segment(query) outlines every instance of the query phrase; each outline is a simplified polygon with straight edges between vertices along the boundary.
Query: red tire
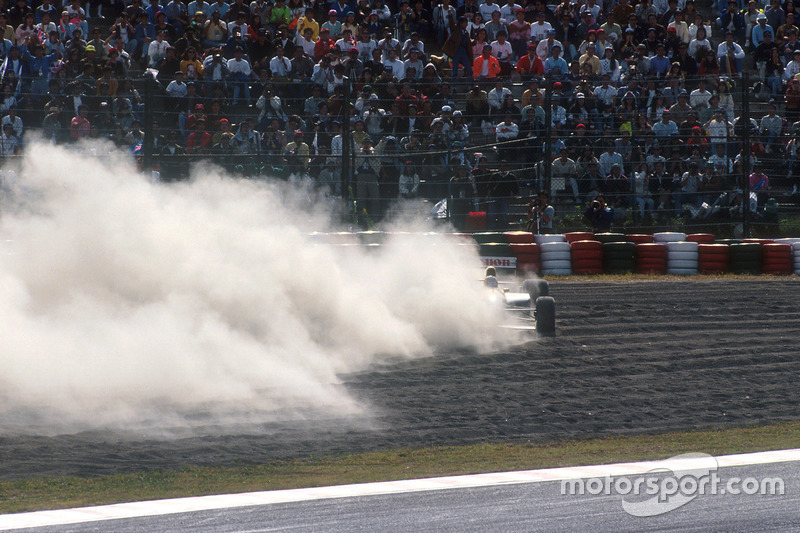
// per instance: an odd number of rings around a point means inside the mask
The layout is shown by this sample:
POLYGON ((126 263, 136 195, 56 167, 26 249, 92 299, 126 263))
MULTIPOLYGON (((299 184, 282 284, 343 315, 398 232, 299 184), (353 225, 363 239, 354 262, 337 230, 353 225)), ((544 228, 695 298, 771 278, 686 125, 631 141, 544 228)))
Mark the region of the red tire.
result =
POLYGON ((636 258, 664 258, 665 261, 667 256, 666 251, 646 251, 636 250, 636 258))
POLYGON ((637 244, 652 243, 654 239, 652 235, 640 234, 627 234, 626 237, 627 242, 632 242, 637 244))
POLYGON ((530 254, 540 254, 540 245, 535 243, 512 243, 508 245, 510 246, 515 255, 530 254))
POLYGON ((714 235, 706 233, 699 233, 687 235, 686 240, 690 242, 696 242, 702 244, 712 244, 716 241, 714 235))
POLYGON ((508 243, 534 243, 534 237, 531 232, 519 231, 509 231, 504 233, 505 238, 508 243))
POLYGON ((774 240, 770 239, 750 238, 746 238, 742 240, 742 243, 759 243, 763 245, 768 244, 773 244, 774 240))
POLYGON ((637 262, 637 268, 650 269, 661 269, 666 270, 666 263, 662 262, 657 262, 637 262))
POLYGON ((703 263, 698 263, 698 271, 703 274, 722 273, 727 273, 729 270, 729 266, 727 262, 707 262, 703 263))
POLYGON ((580 261, 573 261, 572 264, 573 271, 576 269, 598 269, 602 270, 603 266, 602 261, 588 260, 584 260, 580 261))
POLYGON ((646 251, 650 252, 655 251, 660 251, 666 253, 667 249, 666 244, 662 243, 641 243, 636 245, 636 251, 646 251))
POLYGON ((580 241, 574 241, 570 243, 570 247, 572 251, 579 250, 597 250, 602 251, 603 248, 601 243, 599 241, 589 240, 584 240, 580 241))
POLYGON ((789 261, 764 261, 763 266, 764 271, 771 270, 793 270, 793 265, 790 259, 789 261))
POLYGON ((593 233, 587 232, 572 232, 568 233, 564 233, 564 236, 567 242, 571 243, 577 241, 584 241, 588 240, 592 241, 596 240, 593 233))
POLYGON ((727 263, 731 260, 727 255, 713 254, 707 255, 700 255, 697 259, 697 263, 727 263))
POLYGON ((772 253, 779 254, 785 254, 792 255, 792 245, 783 243, 774 243, 770 244, 762 244, 762 252, 765 256, 772 253))
POLYGON ((571 250, 571 257, 573 261, 586 259, 597 260, 602 261, 603 256, 602 251, 592 250, 571 250))

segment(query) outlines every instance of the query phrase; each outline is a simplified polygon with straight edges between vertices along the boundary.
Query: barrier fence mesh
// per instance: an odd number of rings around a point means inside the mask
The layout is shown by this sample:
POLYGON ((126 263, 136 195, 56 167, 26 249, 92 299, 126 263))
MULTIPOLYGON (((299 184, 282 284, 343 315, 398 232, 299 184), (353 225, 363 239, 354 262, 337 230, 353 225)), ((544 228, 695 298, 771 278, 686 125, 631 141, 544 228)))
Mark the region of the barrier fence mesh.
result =
POLYGON ((590 227, 592 203, 602 201, 613 210, 611 226, 634 232, 690 226, 723 234, 746 233, 776 225, 780 212, 792 212, 800 166, 797 156, 800 106, 779 96, 775 101, 760 97, 763 87, 758 77, 715 77, 713 88, 706 77, 631 78, 624 81, 578 77, 557 81, 547 78, 449 83, 440 79, 401 83, 344 79, 329 95, 310 80, 251 80, 246 90, 229 82, 194 82, 178 95, 149 71, 137 77, 111 76, 103 80, 53 79, 43 88, 39 78, 23 78, 3 84, 4 135, 0 141, 2 157, 9 162, 37 137, 54 144, 69 144, 85 138, 108 139, 134 154, 144 171, 155 170, 163 181, 186 179, 194 163, 210 161, 237 175, 261 179, 297 179, 309 181, 347 205, 351 216, 364 226, 381 219, 398 199, 418 198, 459 229, 520 228, 529 224, 529 202, 544 190, 555 209, 554 226, 565 230, 590 227), (469 213, 487 213, 473 222, 469 213))

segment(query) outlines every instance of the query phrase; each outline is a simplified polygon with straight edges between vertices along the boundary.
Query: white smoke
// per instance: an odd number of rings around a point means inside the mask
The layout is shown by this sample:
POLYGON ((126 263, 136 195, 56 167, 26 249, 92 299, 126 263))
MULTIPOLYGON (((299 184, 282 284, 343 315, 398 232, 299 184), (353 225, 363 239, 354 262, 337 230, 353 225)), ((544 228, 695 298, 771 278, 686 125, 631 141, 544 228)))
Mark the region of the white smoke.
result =
POLYGON ((339 385, 337 374, 362 370, 386 358, 426 357, 438 349, 465 348, 487 351, 502 344, 496 312, 484 304, 485 294, 476 279, 479 263, 475 250, 452 239, 413 231, 393 234, 380 249, 325 243, 311 232, 333 230, 326 201, 310 202, 308 192, 264 181, 236 180, 205 166, 190 182, 167 185, 149 182, 136 171, 129 157, 95 145, 102 158, 88 157, 66 148, 32 146, 0 211, 0 434, 65 432, 99 428, 216 427, 232 423, 256 423, 324 415, 357 421, 369 412, 339 385))

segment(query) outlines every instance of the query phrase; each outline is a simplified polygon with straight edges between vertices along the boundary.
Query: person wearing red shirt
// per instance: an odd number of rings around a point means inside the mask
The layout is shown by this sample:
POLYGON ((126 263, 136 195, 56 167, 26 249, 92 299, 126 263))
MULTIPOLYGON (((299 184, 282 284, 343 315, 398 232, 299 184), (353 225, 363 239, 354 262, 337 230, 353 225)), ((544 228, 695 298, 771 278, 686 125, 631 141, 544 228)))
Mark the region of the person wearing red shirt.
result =
POLYGON ((530 42, 527 46, 527 54, 522 56, 517 63, 516 70, 519 74, 522 80, 526 81, 535 76, 542 76, 544 73, 544 67, 542 62, 536 53, 536 44, 530 42))
POLYGON ((320 35, 319 39, 316 44, 314 49, 315 59, 317 62, 321 60, 323 56, 330 52, 335 45, 335 41, 330 39, 329 32, 328 28, 321 28, 320 31, 320 35))
POLYGON ((501 70, 498 60, 492 55, 492 46, 488 44, 483 47, 482 55, 475 59, 473 65, 473 76, 478 79, 491 80, 495 79, 500 74, 501 70))
POLYGON ((73 140, 77 141, 88 137, 90 133, 91 127, 90 121, 86 118, 88 114, 88 107, 85 105, 80 105, 78 111, 78 115, 71 120, 70 129, 70 135, 73 140))
POLYGON ((205 131, 206 123, 206 118, 202 116, 197 118, 197 129, 189 135, 187 142, 186 153, 189 154, 202 154, 208 152, 211 142, 211 134, 205 131))

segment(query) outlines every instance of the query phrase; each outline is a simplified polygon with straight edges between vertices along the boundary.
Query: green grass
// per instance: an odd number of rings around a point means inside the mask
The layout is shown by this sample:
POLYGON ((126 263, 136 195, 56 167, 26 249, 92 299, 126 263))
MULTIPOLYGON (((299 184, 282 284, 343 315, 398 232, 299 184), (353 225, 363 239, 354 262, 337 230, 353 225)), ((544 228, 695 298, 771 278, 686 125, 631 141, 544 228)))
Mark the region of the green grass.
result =
POLYGON ((538 444, 519 444, 507 443, 397 450, 311 458, 249 466, 188 467, 178 470, 153 470, 99 477, 80 478, 76 477, 40 478, 0 482, 0 513, 10 513, 176 497, 296 488, 438 476, 666 458, 679 453, 703 452, 715 455, 797 447, 800 442, 800 422, 786 422, 757 427, 681 432, 656 435, 613 437, 538 444))

